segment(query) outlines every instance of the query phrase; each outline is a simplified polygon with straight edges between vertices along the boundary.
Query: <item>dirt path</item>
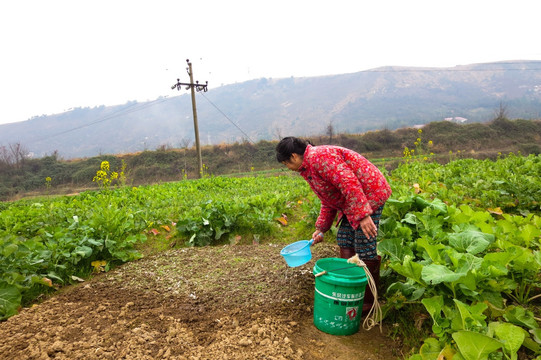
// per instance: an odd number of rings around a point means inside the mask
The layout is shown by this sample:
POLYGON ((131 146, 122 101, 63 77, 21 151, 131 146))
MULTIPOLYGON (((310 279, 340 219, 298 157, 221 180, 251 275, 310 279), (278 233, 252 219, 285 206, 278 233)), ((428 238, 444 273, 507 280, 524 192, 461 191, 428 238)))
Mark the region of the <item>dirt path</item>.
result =
POLYGON ((65 289, 59 294, 40 304, 24 310, 19 314, 0 324, 0 359, 200 359, 341 359, 384 360, 400 358, 398 345, 376 329, 368 331, 362 330, 352 336, 334 336, 319 331, 312 323, 314 280, 311 271, 316 259, 336 256, 336 249, 330 244, 320 244, 314 248, 314 259, 306 265, 296 268, 288 268, 279 254, 281 246, 265 245, 227 246, 173 250, 132 262, 80 284, 65 289))

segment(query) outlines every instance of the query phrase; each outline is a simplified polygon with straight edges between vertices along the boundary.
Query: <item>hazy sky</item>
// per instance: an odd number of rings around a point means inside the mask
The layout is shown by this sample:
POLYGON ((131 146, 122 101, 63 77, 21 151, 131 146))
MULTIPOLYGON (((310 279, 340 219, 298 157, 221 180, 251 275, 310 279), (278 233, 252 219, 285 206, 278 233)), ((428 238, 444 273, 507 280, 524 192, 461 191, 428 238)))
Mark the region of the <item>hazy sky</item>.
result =
POLYGON ((269 78, 300 77, 350 73, 388 65, 444 67, 483 62, 513 60, 541 60, 539 20, 541 2, 537 0, 458 0, 450 1, 428 0, 286 0, 162 0, 79 0, 10 0, 0 2, 0 124, 26 120, 34 116, 62 112, 74 107, 123 104, 131 100, 142 101, 188 93, 171 89, 177 78, 187 83, 186 58, 193 63, 194 80, 209 81, 209 98, 213 89, 222 85, 264 77, 269 78))

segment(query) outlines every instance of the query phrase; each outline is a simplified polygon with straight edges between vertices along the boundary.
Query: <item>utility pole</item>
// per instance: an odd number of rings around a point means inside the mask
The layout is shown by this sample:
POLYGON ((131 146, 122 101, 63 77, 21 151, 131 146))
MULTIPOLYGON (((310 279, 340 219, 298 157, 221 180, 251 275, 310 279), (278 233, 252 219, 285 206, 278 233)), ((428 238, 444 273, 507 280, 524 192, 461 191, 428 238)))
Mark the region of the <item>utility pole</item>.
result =
POLYGON ((188 65, 187 71, 190 79, 190 83, 181 83, 179 78, 176 83, 170 88, 180 90, 182 86, 186 86, 186 90, 191 88, 191 95, 193 115, 196 147, 198 159, 198 178, 201 178, 203 169, 202 163, 201 150, 199 138, 199 134, 197 116, 196 104, 195 95, 195 91, 201 91, 208 92, 208 81, 203 85, 198 82, 194 83, 193 79, 192 64, 188 58, 186 61, 188 65))

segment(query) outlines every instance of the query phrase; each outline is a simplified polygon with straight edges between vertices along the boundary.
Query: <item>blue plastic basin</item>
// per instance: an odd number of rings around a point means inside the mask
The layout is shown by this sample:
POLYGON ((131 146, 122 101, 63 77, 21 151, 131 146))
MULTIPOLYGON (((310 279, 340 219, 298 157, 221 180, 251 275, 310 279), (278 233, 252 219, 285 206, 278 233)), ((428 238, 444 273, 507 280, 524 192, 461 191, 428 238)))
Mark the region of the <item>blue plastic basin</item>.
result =
POLYGON ((301 240, 288 245, 282 249, 280 253, 290 267, 295 267, 303 265, 310 261, 312 257, 312 254, 310 248, 314 240, 301 240))

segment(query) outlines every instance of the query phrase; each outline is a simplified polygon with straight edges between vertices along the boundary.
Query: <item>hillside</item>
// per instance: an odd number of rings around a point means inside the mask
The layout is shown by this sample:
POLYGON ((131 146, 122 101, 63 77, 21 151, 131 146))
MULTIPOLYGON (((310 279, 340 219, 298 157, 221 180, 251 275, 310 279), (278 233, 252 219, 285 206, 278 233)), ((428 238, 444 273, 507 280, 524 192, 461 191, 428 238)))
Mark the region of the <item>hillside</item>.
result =
MULTIPOLYGON (((261 79, 219 87, 209 84, 209 91, 196 96, 201 141, 202 145, 231 143, 246 141, 275 140, 285 135, 308 136, 325 133, 330 124, 336 132, 353 134, 380 129, 393 130, 404 127, 457 118, 466 123, 485 122, 491 120, 500 105, 504 105, 510 118, 538 119, 541 112, 541 61, 513 61, 440 68, 385 67, 354 73, 311 78, 261 79)), ((0 147, 19 143, 35 158, 56 153, 65 159, 95 156, 101 154, 121 154, 166 147, 188 147, 193 144, 194 135, 191 99, 188 91, 164 90, 168 96, 148 102, 128 102, 123 105, 73 109, 65 113, 48 116, 39 116, 23 122, 0 125, 0 147)))

